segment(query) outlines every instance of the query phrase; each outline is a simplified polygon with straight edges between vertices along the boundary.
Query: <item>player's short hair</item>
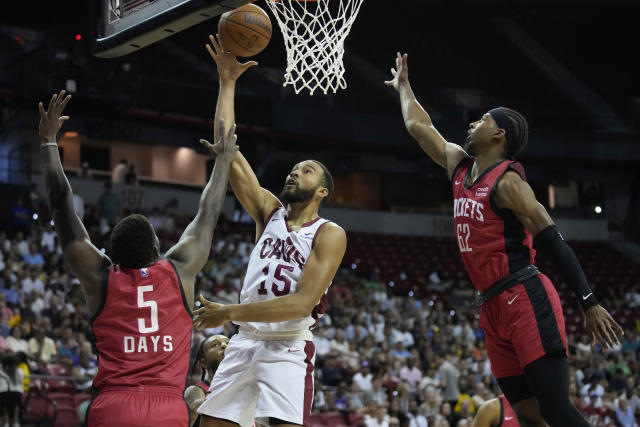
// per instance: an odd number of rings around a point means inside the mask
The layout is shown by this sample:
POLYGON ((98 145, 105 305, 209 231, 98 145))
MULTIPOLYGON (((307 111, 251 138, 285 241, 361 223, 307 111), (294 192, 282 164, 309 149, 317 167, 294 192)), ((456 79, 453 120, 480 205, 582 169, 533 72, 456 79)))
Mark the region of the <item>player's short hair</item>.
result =
POLYGON ((506 141, 505 154, 507 158, 512 160, 524 149, 528 142, 528 125, 527 121, 522 114, 512 109, 505 107, 498 107, 488 112, 492 115, 498 126, 506 130, 506 141))
POLYGON ((334 183, 333 178, 331 174, 324 164, 316 160, 311 160, 320 166, 323 172, 323 180, 322 185, 328 189, 328 195, 324 198, 322 203, 326 202, 326 201, 330 200, 334 190, 334 183))
POLYGON ((113 228, 110 239, 110 245, 112 260, 117 264, 127 268, 142 268, 154 262, 157 256, 155 231, 152 225, 145 216, 137 214, 133 214, 124 218, 113 228))

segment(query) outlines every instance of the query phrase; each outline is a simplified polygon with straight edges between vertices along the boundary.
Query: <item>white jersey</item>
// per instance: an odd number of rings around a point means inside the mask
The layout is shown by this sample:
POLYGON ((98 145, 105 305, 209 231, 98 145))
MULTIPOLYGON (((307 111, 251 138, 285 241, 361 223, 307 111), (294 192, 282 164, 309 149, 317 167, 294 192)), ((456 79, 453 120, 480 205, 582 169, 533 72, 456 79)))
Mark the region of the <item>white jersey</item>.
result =
MULTIPOLYGON (((244 282, 240 295, 240 304, 269 300, 286 295, 296 293, 298 283, 306 262, 313 248, 315 238, 320 228, 329 221, 319 217, 313 221, 303 224, 298 232, 289 229, 286 219, 286 209, 278 206, 271 214, 265 224, 263 232, 251 253, 244 282)), ((260 339, 312 339, 311 329, 317 324, 318 320, 326 311, 326 291, 310 316, 283 322, 264 323, 258 322, 234 322, 240 326, 240 334, 260 339)))

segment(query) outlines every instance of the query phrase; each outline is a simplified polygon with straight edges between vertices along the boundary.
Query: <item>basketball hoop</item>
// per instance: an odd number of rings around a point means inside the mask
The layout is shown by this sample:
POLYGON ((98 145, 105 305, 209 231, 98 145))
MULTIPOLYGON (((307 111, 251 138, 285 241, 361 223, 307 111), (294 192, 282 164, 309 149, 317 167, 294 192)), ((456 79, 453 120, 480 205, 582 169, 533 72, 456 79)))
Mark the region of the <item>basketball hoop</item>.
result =
POLYGON ((267 4, 275 16, 284 38, 287 57, 284 86, 292 85, 296 95, 306 88, 312 96, 316 90, 322 90, 326 95, 330 89, 335 94, 339 88, 345 89, 347 85, 344 76, 344 42, 356 18, 363 0, 266 0, 267 4))

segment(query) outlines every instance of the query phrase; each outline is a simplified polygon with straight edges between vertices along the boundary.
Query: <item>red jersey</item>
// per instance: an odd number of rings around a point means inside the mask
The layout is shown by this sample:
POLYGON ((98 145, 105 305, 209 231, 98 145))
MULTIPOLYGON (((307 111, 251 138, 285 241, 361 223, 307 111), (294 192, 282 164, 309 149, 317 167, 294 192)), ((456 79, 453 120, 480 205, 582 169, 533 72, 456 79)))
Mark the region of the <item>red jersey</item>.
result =
POLYGON ((474 163, 474 158, 466 158, 454 170, 452 180, 454 203, 454 226, 459 249, 469 275, 474 286, 478 291, 483 292, 508 275, 534 262, 536 252, 532 247, 532 237, 513 213, 509 210, 499 208, 495 201, 495 186, 507 171, 512 170, 516 172, 526 181, 526 177, 522 164, 511 161, 502 161, 493 165, 483 172, 474 183, 467 181, 474 163))
POLYGON ((497 426, 502 427, 520 427, 518 422, 517 417, 513 409, 504 395, 500 395, 499 397, 501 409, 501 423, 497 426))
POLYGON ((114 265, 106 271, 103 281, 103 306, 91 321, 99 358, 98 371, 93 383, 97 389, 110 386, 145 386, 174 388, 181 393, 184 389, 188 370, 191 341, 192 318, 177 271, 169 261, 161 260, 149 267, 140 269, 129 269, 114 265))

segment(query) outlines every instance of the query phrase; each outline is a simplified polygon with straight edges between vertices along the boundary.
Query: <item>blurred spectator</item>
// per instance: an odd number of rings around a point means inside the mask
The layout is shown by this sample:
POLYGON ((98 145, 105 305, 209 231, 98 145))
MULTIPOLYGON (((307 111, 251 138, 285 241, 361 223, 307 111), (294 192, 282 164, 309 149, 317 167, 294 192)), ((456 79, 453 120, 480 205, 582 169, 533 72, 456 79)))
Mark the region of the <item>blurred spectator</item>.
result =
POLYGON ((316 354, 321 357, 322 357, 329 353, 330 349, 330 342, 325 336, 324 329, 320 329, 314 332, 314 339, 313 339, 316 350, 316 354))
MULTIPOLYGON (((390 418, 387 412, 386 405, 379 404, 376 409, 373 415, 366 414, 364 420, 364 424, 368 427, 389 427, 389 422, 390 418)), ((395 425, 399 426, 399 422, 395 425)))
POLYGON ((29 270, 29 276, 24 278, 22 281, 22 291, 27 295, 33 292, 37 293, 39 295, 44 295, 45 291, 44 283, 42 281, 38 276, 38 267, 30 267, 29 270))
POLYGON ((422 373, 419 367, 420 364, 418 359, 414 358, 409 358, 403 367, 400 372, 400 378, 408 383, 411 388, 412 392, 415 392, 422 379, 422 373))
POLYGON ((80 177, 87 179, 88 179, 92 178, 92 174, 89 168, 90 166, 88 162, 86 161, 82 163, 81 168, 80 177))
POLYGON ((127 171, 127 160, 123 157, 118 164, 114 168, 112 172, 112 184, 120 184, 124 183, 125 176, 127 171))
POLYGON ((116 224, 121 213, 121 200, 119 195, 112 192, 112 186, 110 182, 105 182, 104 186, 104 190, 98 201, 100 224, 101 231, 104 235, 107 232, 116 224))
POLYGON ((33 243, 29 245, 29 252, 23 256, 23 259, 26 264, 30 266, 42 266, 46 263, 42 255, 38 250, 37 244, 33 243))
POLYGON ((4 425, 16 426, 20 427, 20 415, 22 407, 23 381, 23 372, 18 367, 18 363, 17 358, 13 355, 6 355, 2 361, 2 367, 0 370, 0 402, 2 402, 0 409, 3 409, 2 419, 6 420, 4 425))
POLYGON ((10 222, 12 226, 13 230, 20 231, 24 233, 28 233, 28 226, 31 219, 30 213, 24 205, 24 199, 21 194, 11 207, 11 211, 10 222))
POLYGON ((84 200, 81 195, 77 194, 79 193, 74 193, 73 196, 73 202, 74 210, 81 221, 84 220, 85 210, 85 205, 84 200))
POLYGON ((28 344, 26 340, 22 338, 22 330, 20 325, 14 325, 10 331, 10 335, 7 339, 7 347, 9 351, 16 354, 20 352, 28 353, 28 344))
POLYGON ((124 182, 128 185, 137 185, 138 183, 137 173, 135 171, 135 167, 134 165, 130 165, 128 170, 126 174, 125 173, 124 182))
POLYGON ((39 363, 49 363, 55 360, 57 356, 57 351, 55 343, 53 339, 45 335, 45 330, 41 326, 35 329, 34 336, 28 341, 28 355, 33 359, 39 363))
POLYGON ((54 251, 56 246, 56 234, 50 222, 45 225, 45 230, 43 231, 42 236, 40 242, 41 246, 47 254, 48 254, 54 251))
POLYGON ((440 378, 440 385, 443 389, 443 400, 449 403, 452 407, 457 404, 460 393, 459 384, 460 372, 450 361, 447 357, 438 356, 437 363, 440 367, 438 371, 438 374, 440 378))
POLYGON ((386 389, 382 385, 382 379, 378 376, 374 376, 372 383, 372 389, 364 394, 365 404, 369 404, 369 402, 374 402, 379 405, 386 405, 388 402, 388 394, 386 389))
POLYGON ((365 360, 361 362, 360 369, 353 377, 353 382, 356 383, 363 392, 368 392, 372 390, 372 383, 373 375, 371 374, 368 361, 365 360))
POLYGON ((627 397, 624 394, 619 397, 618 402, 617 408, 615 412, 618 423, 623 427, 637 427, 638 425, 636 422, 631 406, 628 403, 627 397))

